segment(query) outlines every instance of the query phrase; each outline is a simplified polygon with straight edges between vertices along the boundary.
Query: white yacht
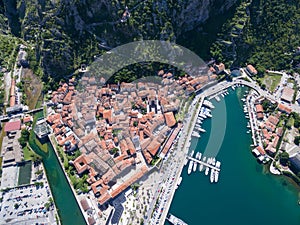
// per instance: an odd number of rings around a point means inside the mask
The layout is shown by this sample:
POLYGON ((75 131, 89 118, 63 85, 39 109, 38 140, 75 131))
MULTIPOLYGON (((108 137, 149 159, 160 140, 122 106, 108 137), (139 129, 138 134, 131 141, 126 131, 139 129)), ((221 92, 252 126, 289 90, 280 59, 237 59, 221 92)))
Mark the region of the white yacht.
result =
POLYGON ((203 166, 204 168, 203 164, 200 164, 199 169, 200 172, 204 171, 203 170, 203 166))
POLYGON ((214 157, 212 160, 212 165, 215 166, 216 160, 214 157))
POLYGON ((189 225, 186 223, 182 220, 178 218, 171 214, 168 214, 166 219, 172 224, 175 225, 189 225))
MULTIPOLYGON (((214 181, 217 182, 218 182, 219 176, 219 171, 216 170, 215 172, 214 181)), ((218 161, 216 163, 216 167, 219 168, 220 168, 221 163, 218 161)))
POLYGON ((201 132, 206 132, 206 130, 200 127, 200 128, 197 129, 201 132))
POLYGON ((192 133, 193 138, 194 137, 200 138, 200 134, 198 132, 194 131, 192 133))
MULTIPOLYGON (((206 165, 205 167, 202 163, 201 165, 203 166, 201 168, 200 166, 201 172, 203 168, 205 171, 206 165)), ((202 160, 202 162, 206 162, 206 157, 204 156, 202 160)))
POLYGON ((195 172, 197 168, 197 164, 199 164, 197 162, 193 162, 193 172, 195 172))
POLYGON ((192 150, 190 154, 190 157, 193 157, 194 153, 194 150, 192 150))
POLYGON ((213 183, 215 178, 215 170, 213 169, 211 169, 210 178, 210 182, 213 183))
MULTIPOLYGON (((193 165, 193 170, 195 173, 197 166, 197 162, 194 162, 193 165)), ((197 160, 199 156, 199 152, 197 152, 195 157, 197 160)))
POLYGON ((188 170, 188 174, 190 174, 192 170, 193 166, 193 162, 194 164, 193 160, 190 160, 189 163, 188 170))
POLYGON ((207 163, 210 164, 211 164, 211 160, 210 156, 207 160, 207 163))
POLYGON ((207 167, 206 166, 205 175, 208 175, 209 171, 209 169, 211 168, 207 167))

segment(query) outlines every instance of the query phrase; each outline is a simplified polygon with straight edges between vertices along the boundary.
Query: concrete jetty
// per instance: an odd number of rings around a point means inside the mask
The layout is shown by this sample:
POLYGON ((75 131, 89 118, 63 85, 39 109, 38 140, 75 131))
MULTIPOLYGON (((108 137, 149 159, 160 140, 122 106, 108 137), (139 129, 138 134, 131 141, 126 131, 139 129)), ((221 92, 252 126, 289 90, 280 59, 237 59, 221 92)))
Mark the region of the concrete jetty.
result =
POLYGON ((208 167, 217 171, 220 171, 220 168, 217 168, 217 167, 202 161, 194 158, 187 155, 187 157, 188 159, 200 164, 202 164, 207 167, 208 167))

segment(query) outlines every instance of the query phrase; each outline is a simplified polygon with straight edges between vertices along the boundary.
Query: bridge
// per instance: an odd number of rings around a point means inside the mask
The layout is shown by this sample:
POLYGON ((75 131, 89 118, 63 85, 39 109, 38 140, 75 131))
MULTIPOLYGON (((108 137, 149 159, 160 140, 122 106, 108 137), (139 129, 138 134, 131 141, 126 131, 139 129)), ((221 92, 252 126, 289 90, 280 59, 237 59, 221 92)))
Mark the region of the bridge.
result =
POLYGON ((205 90, 203 90, 203 93, 205 93, 205 97, 211 96, 217 94, 226 89, 234 85, 243 85, 248 87, 254 90, 261 96, 263 96, 267 98, 272 101, 276 101, 276 99, 271 94, 266 91, 262 89, 254 82, 253 81, 251 82, 244 80, 240 79, 236 79, 230 82, 226 81, 219 83, 214 86, 210 87, 205 90))
MULTIPOLYGON (((4 115, 0 118, 0 122, 6 121, 13 118, 19 117, 23 114, 33 114, 43 110, 44 108, 45 107, 42 107, 34 109, 27 111, 26 111, 12 115, 4 115)), ((48 105, 52 103, 50 103, 45 104, 48 105)))

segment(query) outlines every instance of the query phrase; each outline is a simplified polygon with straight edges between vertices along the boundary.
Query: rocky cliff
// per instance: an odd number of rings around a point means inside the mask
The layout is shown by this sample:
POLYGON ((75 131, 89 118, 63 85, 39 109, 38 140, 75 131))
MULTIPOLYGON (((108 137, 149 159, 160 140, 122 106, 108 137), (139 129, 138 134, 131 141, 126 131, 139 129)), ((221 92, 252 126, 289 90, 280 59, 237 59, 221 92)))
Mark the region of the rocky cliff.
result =
POLYGON ((136 40, 145 39, 158 39, 176 41, 177 36, 205 22, 209 17, 218 15, 224 12, 235 4, 238 0, 148 0, 129 0, 125 1, 117 0, 0 0, 4 6, 4 15, 8 18, 10 29, 13 34, 22 38, 31 43, 35 46, 35 58, 44 68, 45 79, 50 76, 54 78, 69 74, 82 63, 88 63, 92 61, 94 56, 98 54, 103 50, 124 43, 136 40))

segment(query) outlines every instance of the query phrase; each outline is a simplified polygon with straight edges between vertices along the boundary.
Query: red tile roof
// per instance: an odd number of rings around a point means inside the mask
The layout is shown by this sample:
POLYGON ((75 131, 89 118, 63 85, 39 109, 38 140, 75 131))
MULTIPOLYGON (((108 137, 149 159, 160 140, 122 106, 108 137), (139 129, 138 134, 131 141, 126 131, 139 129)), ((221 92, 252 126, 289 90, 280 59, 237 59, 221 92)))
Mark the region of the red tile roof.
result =
POLYGON ((263 106, 260 104, 256 105, 255 104, 256 110, 257 113, 265 111, 263 110, 263 106))
POLYGON ((285 105, 280 103, 279 105, 278 103, 278 108, 279 110, 288 114, 290 114, 292 110, 292 109, 285 105))
POLYGON ((172 127, 176 124, 176 120, 174 116, 173 112, 166 112, 168 113, 164 113, 165 118, 167 126, 170 127, 172 127))
POLYGON ((258 112, 257 115, 257 119, 259 119, 259 120, 264 118, 264 114, 262 112, 258 112))
POLYGON ((21 126, 21 122, 20 120, 16 120, 18 121, 8 122, 6 123, 4 128, 5 132, 8 132, 20 130, 21 126))
POLYGON ((248 67, 247 68, 248 72, 254 75, 258 74, 257 73, 257 70, 250 64, 246 66, 248 67))
POLYGON ((182 126, 182 123, 179 123, 177 128, 174 129, 172 133, 164 147, 162 151, 162 152, 164 155, 165 156, 169 150, 174 141, 178 134, 182 126))
POLYGON ((23 123, 26 123, 34 121, 33 120, 32 116, 28 115, 26 115, 23 119, 23 123))
POLYGON ((266 154, 264 149, 260 146, 256 146, 258 147, 256 148, 260 153, 261 155, 265 155, 266 154))
POLYGON ((147 149, 152 156, 155 156, 161 145, 155 138, 152 142, 151 140, 151 142, 147 148, 147 149))

